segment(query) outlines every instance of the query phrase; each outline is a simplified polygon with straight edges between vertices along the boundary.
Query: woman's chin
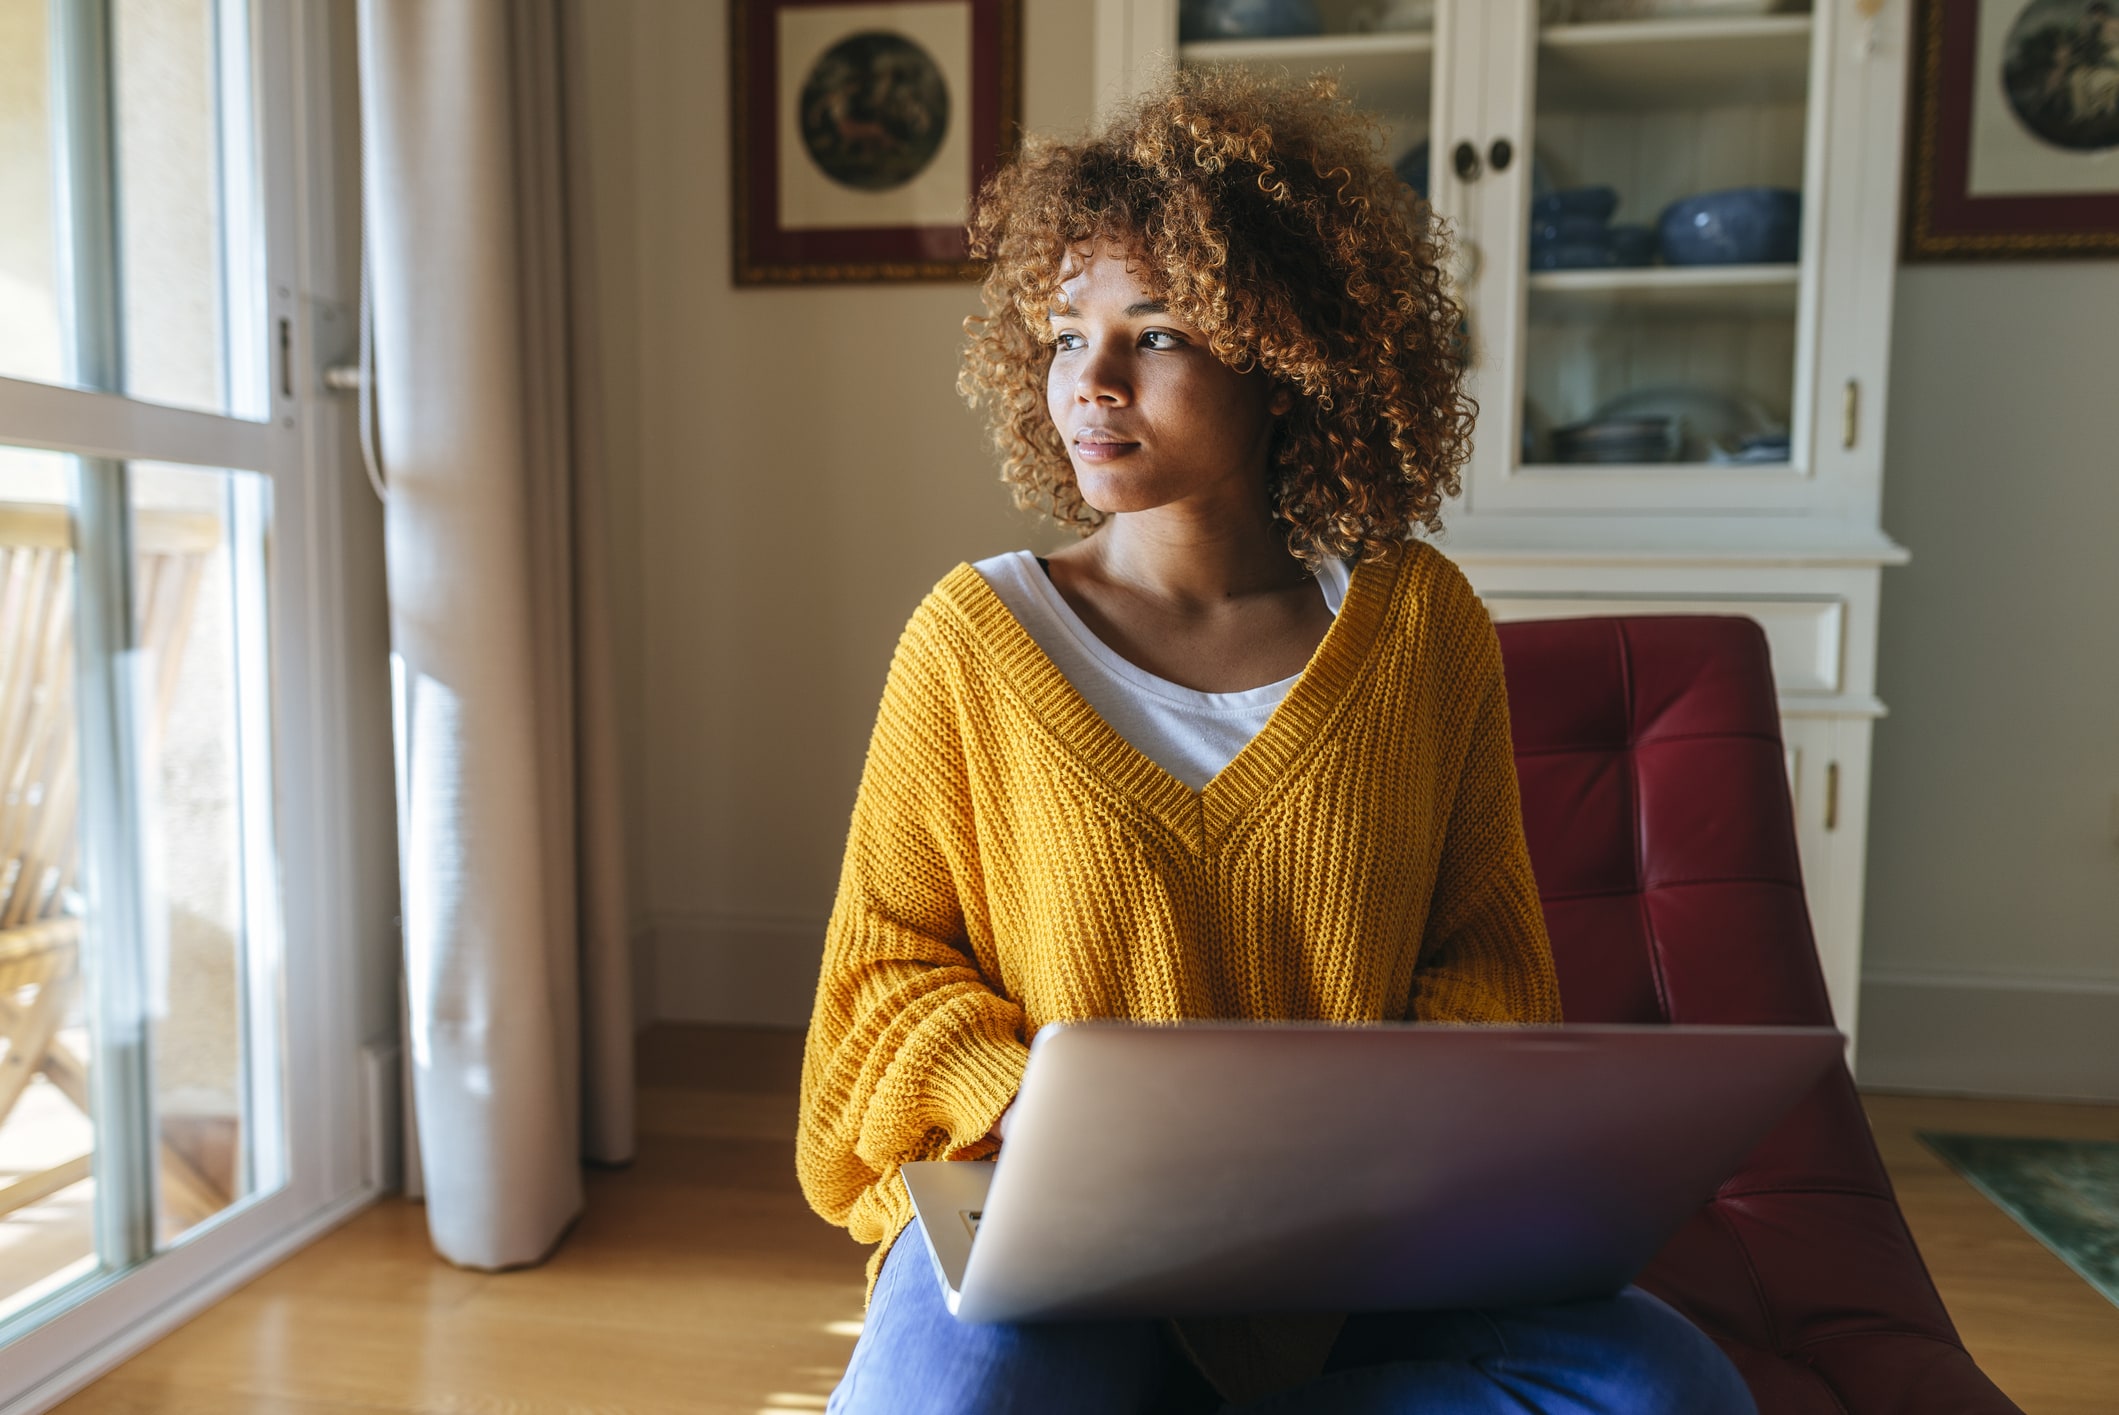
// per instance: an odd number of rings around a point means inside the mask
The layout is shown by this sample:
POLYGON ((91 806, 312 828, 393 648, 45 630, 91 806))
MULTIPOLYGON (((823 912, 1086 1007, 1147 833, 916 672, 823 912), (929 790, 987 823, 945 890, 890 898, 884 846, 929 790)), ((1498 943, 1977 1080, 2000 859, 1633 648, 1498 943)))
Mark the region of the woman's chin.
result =
POLYGON ((1172 500, 1170 496, 1161 494, 1149 479, 1128 473, 1116 467, 1085 469, 1076 467, 1076 484, 1084 502, 1097 512, 1108 515, 1151 510, 1172 500))

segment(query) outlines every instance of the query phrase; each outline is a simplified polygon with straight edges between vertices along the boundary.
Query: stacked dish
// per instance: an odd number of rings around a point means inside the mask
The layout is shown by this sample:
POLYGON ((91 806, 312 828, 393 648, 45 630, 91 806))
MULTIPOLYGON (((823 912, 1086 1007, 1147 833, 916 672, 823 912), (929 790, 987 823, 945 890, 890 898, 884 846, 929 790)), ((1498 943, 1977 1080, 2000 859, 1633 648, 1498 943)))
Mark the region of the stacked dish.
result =
POLYGON ((1567 463, 1625 464, 1670 462, 1676 460, 1682 441, 1681 420, 1675 417, 1648 417, 1604 418, 1553 429, 1552 441, 1555 460, 1567 463))
POLYGON ((1552 430, 1553 460, 1565 463, 1653 463, 1678 461, 1738 464, 1783 463, 1789 460, 1790 436, 1787 426, 1773 418, 1755 399, 1695 386, 1673 386, 1635 390, 1607 400, 1588 420, 1552 430))

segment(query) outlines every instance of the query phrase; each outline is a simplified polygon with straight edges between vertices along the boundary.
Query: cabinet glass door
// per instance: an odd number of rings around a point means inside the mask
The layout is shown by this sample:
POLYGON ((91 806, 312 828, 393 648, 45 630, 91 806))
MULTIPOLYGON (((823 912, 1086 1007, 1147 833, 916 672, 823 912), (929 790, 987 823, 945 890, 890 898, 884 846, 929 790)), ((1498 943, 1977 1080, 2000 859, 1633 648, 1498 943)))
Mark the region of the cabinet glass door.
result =
POLYGON ((1485 402, 1478 496, 1493 510, 1651 510, 1776 508, 1799 496, 1811 410, 1805 383, 1819 226, 1813 206, 1813 15, 1797 0, 1530 0, 1488 11, 1485 118, 1530 146, 1529 170, 1490 171, 1475 205, 1488 265, 1474 307, 1486 317, 1480 387, 1485 402))

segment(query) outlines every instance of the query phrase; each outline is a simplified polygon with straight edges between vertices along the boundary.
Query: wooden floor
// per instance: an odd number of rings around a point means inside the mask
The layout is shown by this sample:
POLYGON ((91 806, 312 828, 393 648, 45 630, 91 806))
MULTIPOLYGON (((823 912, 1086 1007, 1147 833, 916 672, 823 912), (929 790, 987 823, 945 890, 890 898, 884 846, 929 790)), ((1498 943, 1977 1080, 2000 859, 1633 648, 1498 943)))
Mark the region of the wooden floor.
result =
POLYGON ((2119 1141, 2119 1107, 1868 1095, 1864 1101, 1903 1211, 1964 1343, 1990 1377, 2031 1415, 2111 1415, 2119 1410, 2119 1310, 1915 1139, 1917 1130, 2119 1141))
MULTIPOLYGON (((318 1415, 335 1411, 510 1412, 784 1412, 821 1410, 860 1328, 862 1250, 809 1214, 791 1180, 792 1095, 800 1042, 788 1033, 664 1028, 643 1044, 641 1158, 632 1168, 591 1178, 589 1212, 548 1265, 502 1276, 459 1272, 431 1257, 419 1207, 395 1200, 370 1210, 59 1407, 67 1415, 318 1415)), ((2119 1311, 1915 1142, 1917 1128, 2119 1139, 2119 1108, 1874 1097, 1868 1105, 1910 1222, 1970 1349, 2030 1415, 2109 1415, 2119 1407, 2119 1311)))

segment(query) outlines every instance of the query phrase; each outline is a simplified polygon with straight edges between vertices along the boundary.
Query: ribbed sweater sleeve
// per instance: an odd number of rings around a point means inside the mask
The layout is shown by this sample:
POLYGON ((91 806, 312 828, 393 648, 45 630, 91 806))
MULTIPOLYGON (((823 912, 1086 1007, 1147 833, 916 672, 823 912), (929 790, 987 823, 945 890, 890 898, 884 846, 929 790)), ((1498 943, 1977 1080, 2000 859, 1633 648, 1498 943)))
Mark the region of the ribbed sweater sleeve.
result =
POLYGON ((811 1205, 862 1243, 884 1243, 913 1217, 897 1168, 914 1160, 971 1157, 990 1147, 984 1139, 1020 1083, 1027 1060, 1022 1009, 995 992, 968 945, 960 881, 976 877, 977 859, 963 751, 957 731, 948 654, 935 616, 922 609, 899 643, 875 726, 852 820, 805 1051, 797 1148, 797 1173, 811 1205))
POLYGON ((1472 631, 1467 696, 1475 703, 1466 752, 1450 807, 1414 985, 1412 1016, 1417 1021, 1544 1024, 1561 1021, 1559 989, 1522 825, 1502 660, 1497 636, 1482 606, 1474 599, 1468 608, 1478 622, 1472 631))

